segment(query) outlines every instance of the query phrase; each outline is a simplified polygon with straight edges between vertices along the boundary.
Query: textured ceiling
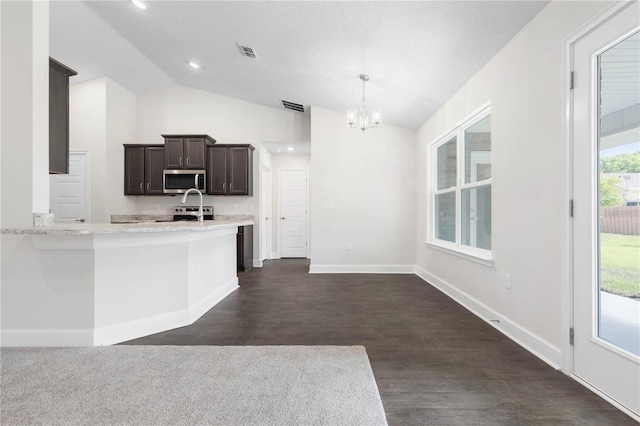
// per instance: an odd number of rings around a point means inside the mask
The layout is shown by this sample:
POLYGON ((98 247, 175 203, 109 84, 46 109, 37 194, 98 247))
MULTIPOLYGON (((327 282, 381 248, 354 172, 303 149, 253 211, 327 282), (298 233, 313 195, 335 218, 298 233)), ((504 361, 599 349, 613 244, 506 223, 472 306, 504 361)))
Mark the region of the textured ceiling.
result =
POLYGON ((366 88, 369 106, 383 108, 384 122, 412 129, 419 127, 546 5, 547 1, 489 1, 335 2, 325 1, 283 2, 261 1, 147 1, 148 10, 140 10, 127 1, 51 2, 51 55, 79 72, 75 82, 106 75, 136 94, 175 83, 278 108, 280 99, 340 111, 359 106, 362 88, 358 75, 365 72, 371 79, 366 88), (254 48, 259 60, 242 57, 236 43, 254 48), (197 71, 187 66, 188 59, 199 62, 203 67, 197 71))

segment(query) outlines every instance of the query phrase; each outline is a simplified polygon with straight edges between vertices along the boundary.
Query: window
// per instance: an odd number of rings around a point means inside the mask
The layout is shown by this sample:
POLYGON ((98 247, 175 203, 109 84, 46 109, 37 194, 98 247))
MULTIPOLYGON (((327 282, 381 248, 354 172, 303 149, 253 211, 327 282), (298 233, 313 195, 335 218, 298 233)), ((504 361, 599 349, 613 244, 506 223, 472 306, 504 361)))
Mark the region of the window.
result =
POLYGON ((491 260, 491 122, 490 107, 485 107, 445 136, 434 142, 431 146, 430 155, 433 162, 431 177, 428 187, 431 188, 429 196, 433 214, 428 226, 429 232, 427 244, 469 257, 484 260, 491 260))

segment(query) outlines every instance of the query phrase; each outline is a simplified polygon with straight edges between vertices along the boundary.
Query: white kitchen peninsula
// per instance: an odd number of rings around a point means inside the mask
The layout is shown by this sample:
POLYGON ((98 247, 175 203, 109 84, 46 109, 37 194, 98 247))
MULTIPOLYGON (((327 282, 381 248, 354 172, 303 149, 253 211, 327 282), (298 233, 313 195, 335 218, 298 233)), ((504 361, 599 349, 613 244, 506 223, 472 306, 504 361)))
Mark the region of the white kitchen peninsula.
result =
POLYGON ((233 219, 202 222, 55 225, 47 227, 2 229, 1 346, 91 346, 108 345, 191 324, 238 287, 236 268, 236 235, 238 226, 253 225, 253 220, 233 219))

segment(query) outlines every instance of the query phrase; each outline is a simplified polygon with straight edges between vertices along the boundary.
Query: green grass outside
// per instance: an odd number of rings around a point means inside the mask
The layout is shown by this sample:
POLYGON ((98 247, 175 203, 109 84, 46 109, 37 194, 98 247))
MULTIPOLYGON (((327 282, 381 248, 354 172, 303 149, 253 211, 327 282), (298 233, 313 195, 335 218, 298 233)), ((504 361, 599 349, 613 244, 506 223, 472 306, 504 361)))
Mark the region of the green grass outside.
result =
POLYGON ((611 293, 640 299, 640 236, 636 235, 628 235, 608 234, 600 233, 601 255, 601 289, 611 293))

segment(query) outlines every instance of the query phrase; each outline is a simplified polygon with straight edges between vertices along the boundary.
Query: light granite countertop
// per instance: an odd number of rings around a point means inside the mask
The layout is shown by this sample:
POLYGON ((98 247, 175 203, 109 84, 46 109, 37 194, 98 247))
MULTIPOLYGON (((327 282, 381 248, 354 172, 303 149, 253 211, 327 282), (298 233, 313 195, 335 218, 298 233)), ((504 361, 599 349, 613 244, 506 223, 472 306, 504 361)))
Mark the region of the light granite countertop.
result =
MULTIPOLYGON (((115 214, 110 217, 111 223, 135 223, 158 222, 173 222, 173 214, 121 214, 117 215, 115 214)), ((240 220, 253 220, 253 215, 214 215, 214 219, 217 221, 240 220)))
POLYGON ((194 221, 162 222, 148 221, 150 222, 126 223, 98 223, 56 224, 51 226, 37 227, 9 228, 3 228, 1 232, 5 235, 90 235, 113 234, 154 233, 196 231, 207 231, 241 226, 254 225, 254 222, 252 218, 246 216, 243 218, 229 218, 212 220, 208 220, 201 223, 194 221))

